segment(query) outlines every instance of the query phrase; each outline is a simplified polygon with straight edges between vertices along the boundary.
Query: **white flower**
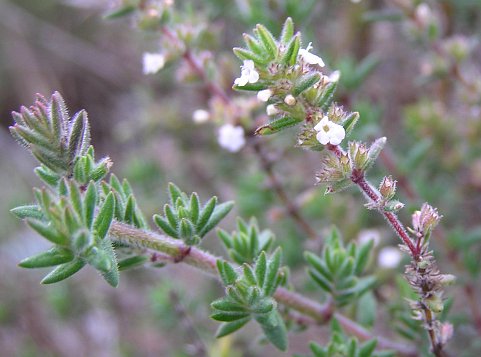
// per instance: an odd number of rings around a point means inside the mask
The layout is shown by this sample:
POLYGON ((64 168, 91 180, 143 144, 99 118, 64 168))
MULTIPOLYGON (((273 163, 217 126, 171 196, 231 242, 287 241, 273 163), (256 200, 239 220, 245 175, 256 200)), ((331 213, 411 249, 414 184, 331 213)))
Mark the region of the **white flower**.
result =
POLYGON ((426 26, 430 23, 431 23, 433 19, 433 15, 431 10, 429 6, 425 3, 421 3, 416 7, 415 12, 415 16, 417 20, 422 26, 426 26))
POLYGON ((240 150, 245 144, 244 129, 240 126, 234 126, 231 124, 225 124, 220 127, 218 134, 218 141, 220 146, 225 149, 231 152, 236 152, 240 150))
POLYGON ((163 54, 159 53, 144 53, 143 56, 143 73, 146 75, 150 74, 154 74, 164 67, 165 63, 165 57, 163 54))
POLYGON ((287 105, 292 106, 296 104, 296 100, 295 97, 290 94, 289 94, 285 97, 284 101, 287 105))
POLYGON ((265 102, 267 102, 272 95, 273 94, 272 90, 268 89, 266 89, 258 92, 257 97, 260 101, 265 102))
POLYGON ((399 249, 397 248, 388 246, 383 248, 379 251, 378 260, 378 265, 383 268, 388 268, 390 269, 395 268, 398 266, 402 259, 401 253, 399 249))
POLYGON ((318 66, 323 67, 326 65, 320 57, 309 52, 312 48, 312 43, 309 43, 306 49, 301 49, 299 50, 299 54, 306 63, 313 65, 320 65, 318 66))
POLYGON ((333 145, 339 145, 345 137, 345 132, 344 128, 340 125, 330 121, 327 116, 324 116, 320 122, 313 128, 318 132, 316 136, 317 140, 322 144, 325 145, 329 143, 333 145))
POLYGON ((210 113, 207 111, 203 109, 198 109, 194 111, 192 115, 192 120, 196 123, 200 124, 205 122, 209 120, 210 118, 210 113))
POLYGON ((244 60, 243 65, 242 67, 241 65, 241 75, 239 78, 235 79, 234 84, 240 86, 244 86, 248 83, 255 83, 258 81, 259 77, 259 73, 255 70, 254 63, 252 60, 244 60))
POLYGON ((271 104, 266 107, 266 112, 268 116, 272 116, 278 114, 280 112, 279 109, 276 108, 275 105, 271 104))
POLYGON ((362 1, 360 0, 351 0, 352 3, 359 3, 362 1))

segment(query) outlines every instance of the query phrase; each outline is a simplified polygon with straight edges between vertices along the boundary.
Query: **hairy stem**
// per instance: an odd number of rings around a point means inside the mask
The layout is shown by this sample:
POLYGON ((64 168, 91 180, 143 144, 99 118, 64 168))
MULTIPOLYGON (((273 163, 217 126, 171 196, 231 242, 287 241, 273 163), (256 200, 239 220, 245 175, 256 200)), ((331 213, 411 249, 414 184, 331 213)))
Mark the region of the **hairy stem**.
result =
MULTIPOLYGON (((146 248, 171 256, 174 262, 180 263, 181 262, 194 267, 218 279, 219 278, 216 266, 216 262, 219 258, 196 247, 192 247, 185 245, 182 241, 173 239, 163 235, 138 229, 125 224, 117 222, 113 222, 109 232, 112 239, 122 243, 141 248, 146 248)), ((274 294, 276 301, 301 314, 309 317, 318 324, 322 324, 328 322, 333 315, 338 320, 345 330, 363 340, 374 338, 372 334, 352 320, 339 313, 335 313, 331 304, 321 304, 298 293, 279 287, 274 294)), ((404 356, 413 357, 418 356, 415 346, 401 344, 386 338, 378 338, 380 348, 392 349, 404 356)))

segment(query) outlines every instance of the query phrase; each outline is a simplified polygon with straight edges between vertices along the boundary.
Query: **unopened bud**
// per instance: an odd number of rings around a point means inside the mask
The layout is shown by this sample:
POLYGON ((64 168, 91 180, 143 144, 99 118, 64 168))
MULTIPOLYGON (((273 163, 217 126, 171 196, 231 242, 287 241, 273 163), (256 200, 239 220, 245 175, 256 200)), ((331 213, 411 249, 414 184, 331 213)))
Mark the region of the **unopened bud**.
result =
POLYGON ((284 100, 285 103, 290 106, 294 106, 295 105, 297 101, 296 101, 295 97, 290 94, 286 96, 284 100))
POLYGON ((444 309, 444 305, 441 298, 439 296, 435 295, 432 296, 426 299, 426 303, 430 310, 435 313, 441 313, 444 309))
POLYGON ((395 194, 396 190, 396 182, 397 181, 393 180, 392 176, 387 176, 382 179, 379 189, 379 190, 384 199, 390 200, 395 194))
POLYGON ((267 115, 272 116, 276 115, 280 112, 276 107, 275 105, 271 104, 266 107, 266 111, 267 115))
POLYGON ((265 102, 267 102, 272 95, 273 94, 272 90, 268 89, 266 89, 258 92, 257 97, 260 101, 265 102))

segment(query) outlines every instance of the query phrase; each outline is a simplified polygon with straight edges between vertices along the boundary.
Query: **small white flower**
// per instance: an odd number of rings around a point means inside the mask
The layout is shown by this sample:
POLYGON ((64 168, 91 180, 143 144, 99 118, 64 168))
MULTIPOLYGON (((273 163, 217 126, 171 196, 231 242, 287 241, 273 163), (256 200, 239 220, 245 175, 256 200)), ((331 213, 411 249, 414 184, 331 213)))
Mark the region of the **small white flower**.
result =
POLYGON ((285 97, 284 101, 287 105, 292 106, 294 106, 296 104, 296 100, 295 97, 290 94, 289 94, 285 97))
POLYGON ((231 124, 225 124, 220 127, 218 134, 218 141, 220 146, 225 149, 231 152, 236 152, 240 150, 245 144, 244 129, 240 126, 234 126, 231 124))
POLYGON ((324 116, 320 122, 313 128, 318 132, 316 136, 317 140, 322 144, 325 145, 329 143, 333 145, 339 145, 345 137, 345 132, 344 128, 340 125, 330 121, 327 116, 324 116))
POLYGON ((383 248, 379 251, 378 260, 378 265, 383 268, 387 268, 390 269, 395 268, 398 266, 402 259, 401 253, 399 249, 397 248, 388 246, 383 248))
POLYGON ((241 65, 241 75, 239 78, 235 79, 234 84, 240 86, 244 86, 248 83, 255 83, 257 82, 259 78, 259 74, 255 69, 254 62, 251 60, 244 60, 243 65, 242 67, 241 65))
POLYGON ((266 110, 267 115, 270 116, 276 115, 280 112, 279 109, 276 108, 275 105, 271 104, 269 105, 267 105, 266 110))
POLYGON ((352 3, 359 3, 362 1, 360 0, 351 0, 352 3))
POLYGON ((427 26, 433 19, 433 15, 431 10, 429 6, 425 3, 421 3, 416 7, 415 12, 415 16, 417 20, 423 26, 427 26))
POLYGON ((163 54, 159 53, 144 53, 143 56, 143 73, 146 75, 150 74, 154 74, 164 67, 165 63, 165 57, 163 54))
POLYGON ((258 92, 257 97, 260 101, 265 102, 267 102, 272 95, 273 94, 272 90, 268 89, 266 89, 258 92))
POLYGON ((320 57, 309 52, 312 48, 312 43, 309 43, 306 49, 301 49, 299 50, 299 54, 306 63, 313 65, 320 65, 318 66, 323 67, 326 65, 320 57))
POLYGON ((192 119, 195 123, 200 124, 206 122, 210 119, 210 113, 207 111, 203 109, 198 109, 194 111, 192 115, 192 119))

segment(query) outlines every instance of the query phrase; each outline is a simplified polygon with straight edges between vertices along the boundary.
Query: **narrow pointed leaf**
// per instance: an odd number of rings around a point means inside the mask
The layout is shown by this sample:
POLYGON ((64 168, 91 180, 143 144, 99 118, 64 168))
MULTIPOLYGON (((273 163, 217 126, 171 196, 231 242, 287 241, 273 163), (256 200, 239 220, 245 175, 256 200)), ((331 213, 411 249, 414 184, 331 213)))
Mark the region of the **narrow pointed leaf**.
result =
POLYGON ((215 207, 214 211, 210 217, 207 223, 201 230, 198 234, 202 237, 206 234, 218 224, 232 209, 234 205, 234 201, 230 201, 223 203, 215 207))
POLYGON ((164 218, 157 214, 153 216, 153 217, 155 224, 160 228, 168 235, 174 238, 179 238, 179 235, 176 229, 173 228, 164 218))
POLYGON ((261 252, 256 262, 255 271, 256 276, 258 283, 258 284, 261 288, 264 284, 266 276, 267 266, 267 261, 265 252, 261 252))
POLYGON ((41 282, 43 284, 50 284, 58 282, 68 278, 77 272, 87 264, 81 259, 76 259, 74 261, 60 265, 52 271, 46 276, 45 276, 41 282))
POLYGON ((241 328, 250 321, 251 318, 252 317, 248 316, 241 319, 234 321, 221 324, 219 328, 216 333, 216 338, 220 338, 230 334, 240 329, 241 328))
POLYGON ((299 78, 296 83, 293 90, 293 96, 297 96, 306 90, 318 83, 321 78, 321 77, 320 73, 315 72, 313 73, 309 73, 299 78))
POLYGON ((27 219, 27 224, 38 233, 51 242, 57 244, 62 245, 66 243, 67 241, 66 237, 56 231, 51 224, 48 224, 38 220, 34 219, 27 219))
POLYGON ((280 39, 281 43, 286 44, 291 40, 294 34, 294 25, 293 21, 291 17, 288 17, 284 23, 283 26, 280 39))
POLYGON ((256 129, 255 134, 256 135, 271 135, 276 133, 280 131, 296 125, 302 122, 303 121, 296 118, 288 117, 283 117, 283 118, 276 120, 273 121, 256 129))
POLYGON ((275 40, 273 36, 270 32, 265 26, 258 24, 256 27, 257 32, 259 39, 263 45, 272 60, 274 58, 277 56, 277 45, 275 40))
POLYGON ((10 210, 10 212, 14 214, 17 218, 23 219, 30 218, 34 219, 41 220, 45 217, 44 216, 38 205, 25 205, 23 206, 19 206, 10 210))
POLYGON ((64 248, 58 247, 53 247, 47 251, 38 254, 34 256, 29 257, 21 261, 18 265, 24 268, 39 268, 53 266, 65 263, 72 261, 74 257, 73 253, 69 250, 64 248))
POLYGON ((201 211, 197 225, 197 231, 201 231, 205 226, 208 222, 211 217, 212 214, 217 203, 217 197, 214 196, 207 202, 201 211))
POLYGON ((104 239, 107 234, 111 224, 114 215, 115 203, 114 197, 111 191, 106 197, 101 208, 100 209, 98 214, 94 222, 93 226, 98 235, 100 239, 104 239))

